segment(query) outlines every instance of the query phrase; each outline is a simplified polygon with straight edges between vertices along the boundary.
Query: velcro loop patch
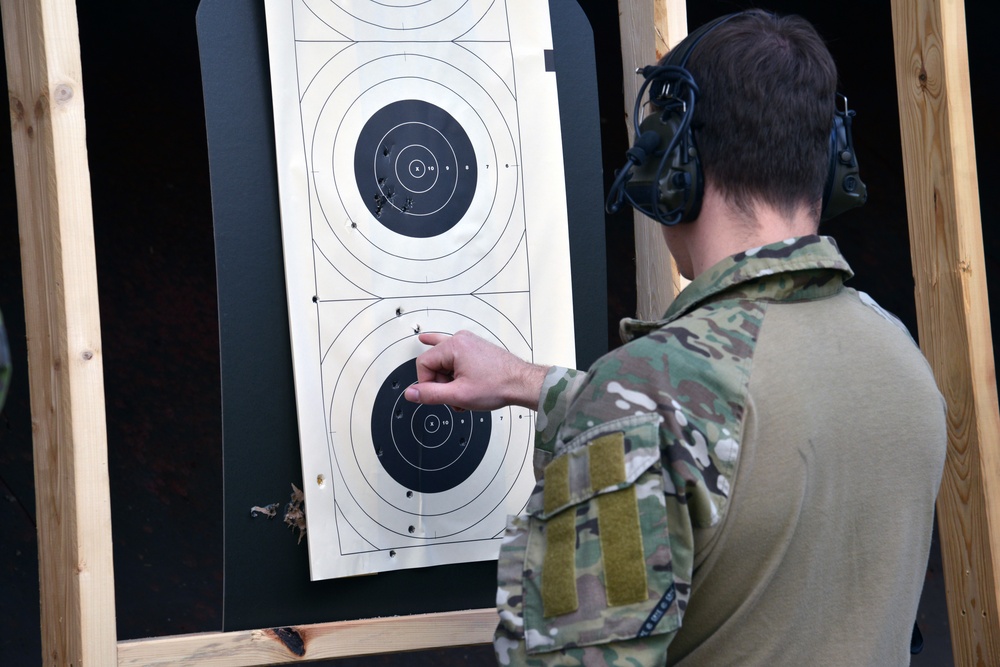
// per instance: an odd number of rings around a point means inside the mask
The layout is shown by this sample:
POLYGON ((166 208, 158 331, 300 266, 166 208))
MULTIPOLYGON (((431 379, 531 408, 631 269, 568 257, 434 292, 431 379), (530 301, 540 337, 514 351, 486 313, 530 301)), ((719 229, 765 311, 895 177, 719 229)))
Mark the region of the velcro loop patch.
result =
POLYGON ((548 617, 558 616, 576 611, 579 605, 576 581, 575 555, 576 551, 575 526, 575 513, 571 510, 566 510, 546 521, 546 546, 541 577, 541 594, 543 606, 543 616, 548 617))
POLYGON ((544 470, 544 480, 543 495, 544 511, 548 514, 565 505, 570 501, 569 457, 563 456, 554 459, 544 470))
POLYGON ((647 576, 635 487, 630 487, 597 497, 599 534, 604 564, 606 593, 609 606, 619 606, 642 602, 647 599, 647 576))
POLYGON ((606 488, 624 483, 626 479, 624 441, 624 433, 619 431, 599 437, 588 447, 590 480, 591 486, 595 492, 606 488))

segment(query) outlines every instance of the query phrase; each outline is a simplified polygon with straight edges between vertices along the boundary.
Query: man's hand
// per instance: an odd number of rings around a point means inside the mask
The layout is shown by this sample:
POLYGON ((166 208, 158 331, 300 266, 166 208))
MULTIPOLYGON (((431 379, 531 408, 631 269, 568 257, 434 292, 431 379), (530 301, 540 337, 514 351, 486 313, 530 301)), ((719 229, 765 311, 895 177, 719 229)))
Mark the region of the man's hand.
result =
POLYGON ((491 410, 510 405, 536 409, 541 388, 548 368, 531 364, 467 331, 460 331, 452 336, 434 333, 419 334, 419 341, 433 347, 419 356, 416 361, 418 384, 408 387, 404 396, 409 401, 429 404, 446 404, 454 407, 475 410, 491 410))

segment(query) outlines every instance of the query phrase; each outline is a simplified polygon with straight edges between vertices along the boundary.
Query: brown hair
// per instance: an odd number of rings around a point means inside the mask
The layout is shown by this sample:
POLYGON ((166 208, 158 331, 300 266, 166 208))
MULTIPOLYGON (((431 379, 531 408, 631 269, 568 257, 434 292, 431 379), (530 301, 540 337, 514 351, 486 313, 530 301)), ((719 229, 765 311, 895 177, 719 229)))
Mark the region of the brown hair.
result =
POLYGON ((687 68, 693 75, 700 92, 691 125, 705 175, 736 208, 752 216, 754 202, 763 202, 789 214, 803 204, 813 208, 817 222, 830 159, 830 136, 833 124, 837 78, 836 66, 821 37, 809 22, 797 16, 779 16, 753 9, 723 23, 706 34, 691 54, 687 68))

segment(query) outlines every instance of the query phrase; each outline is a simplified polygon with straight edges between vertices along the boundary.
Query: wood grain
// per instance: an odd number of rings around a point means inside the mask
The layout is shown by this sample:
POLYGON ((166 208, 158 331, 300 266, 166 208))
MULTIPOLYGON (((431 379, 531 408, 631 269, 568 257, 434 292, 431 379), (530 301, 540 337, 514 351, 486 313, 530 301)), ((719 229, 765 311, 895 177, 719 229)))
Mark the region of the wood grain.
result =
POLYGON ((892 0, 896 71, 915 292, 920 342, 948 404, 949 451, 937 506, 955 665, 1000 665, 1000 629, 998 625, 1000 489, 996 486, 1000 462, 1000 426, 984 261, 969 78, 964 3, 935 0, 892 0))
POLYGON ((83 93, 76 10, 74 0, 3 0, 2 9, 21 245, 33 434, 41 604, 41 630, 44 665, 113 665, 116 653, 115 611, 103 376, 89 171, 87 161, 83 93))
POLYGON ((238 632, 196 634, 119 642, 118 667, 158 667, 192 665, 211 665, 215 667, 246 667, 268 664, 284 664, 334 658, 467 645, 491 642, 498 619, 495 608, 467 611, 371 619, 238 632))

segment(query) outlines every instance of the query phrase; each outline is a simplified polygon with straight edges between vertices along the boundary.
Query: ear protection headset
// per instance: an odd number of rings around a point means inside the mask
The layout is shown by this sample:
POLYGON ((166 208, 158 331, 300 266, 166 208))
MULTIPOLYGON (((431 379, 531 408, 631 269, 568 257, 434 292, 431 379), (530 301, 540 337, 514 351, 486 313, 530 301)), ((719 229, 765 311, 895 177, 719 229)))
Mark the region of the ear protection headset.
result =
MULTIPOLYGON (((616 213, 626 201, 636 210, 665 225, 672 225, 696 219, 700 211, 704 182, 695 139, 690 127, 699 91, 693 76, 686 68, 690 56, 703 37, 716 27, 741 14, 737 13, 717 18, 691 33, 669 53, 663 64, 646 66, 637 70, 644 78, 636 98, 632 115, 635 141, 627 153, 627 163, 617 173, 606 202, 606 212, 616 213), (642 100, 648 88, 650 104, 655 111, 639 123, 642 100)), ((853 110, 848 109, 846 97, 841 96, 845 108, 833 110, 833 126, 830 137, 830 161, 827 181, 823 193, 821 220, 825 221, 849 209, 863 205, 867 198, 866 185, 860 180, 852 135, 853 110)))

